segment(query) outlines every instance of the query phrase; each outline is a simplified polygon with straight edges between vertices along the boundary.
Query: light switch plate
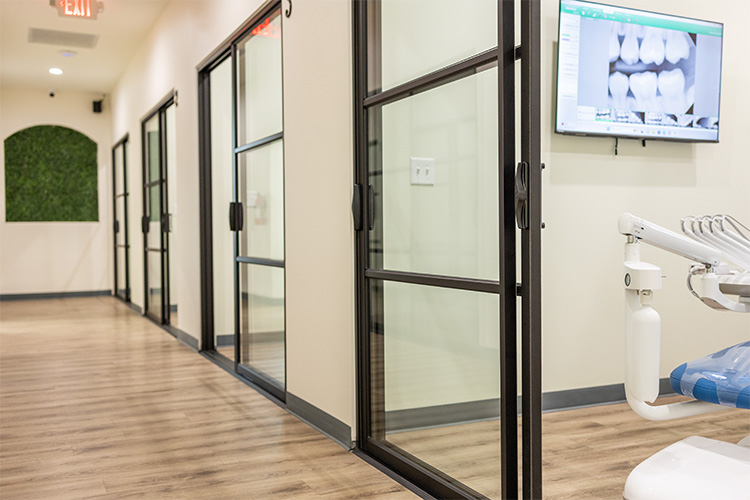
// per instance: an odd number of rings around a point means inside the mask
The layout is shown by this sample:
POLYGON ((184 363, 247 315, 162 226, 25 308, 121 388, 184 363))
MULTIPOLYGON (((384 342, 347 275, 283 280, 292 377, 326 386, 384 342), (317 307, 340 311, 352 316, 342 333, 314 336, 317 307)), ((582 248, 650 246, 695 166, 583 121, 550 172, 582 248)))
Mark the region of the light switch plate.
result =
POLYGON ((435 162, 434 158, 417 158, 414 157, 410 158, 411 168, 411 185, 435 185, 435 162))

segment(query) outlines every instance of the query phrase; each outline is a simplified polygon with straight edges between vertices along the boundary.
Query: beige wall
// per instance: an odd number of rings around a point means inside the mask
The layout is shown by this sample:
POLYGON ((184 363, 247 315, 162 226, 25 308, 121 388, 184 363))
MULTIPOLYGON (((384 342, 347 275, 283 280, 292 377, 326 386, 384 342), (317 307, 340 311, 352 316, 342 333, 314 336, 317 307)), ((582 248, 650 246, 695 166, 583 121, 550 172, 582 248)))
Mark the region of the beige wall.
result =
POLYGON ((295 2, 292 17, 284 19, 283 41, 286 215, 287 309, 287 354, 288 390, 354 428, 355 421, 354 274, 354 237, 351 219, 351 202, 353 171, 351 40, 350 36, 351 14, 349 0, 295 2))
MULTIPOLYGON (((721 7, 706 11, 706 3, 698 0, 659 2, 624 0, 617 4, 722 22, 725 28, 722 80, 720 144, 690 144, 649 141, 644 149, 638 140, 620 140, 618 157, 613 155, 614 139, 554 135, 554 88, 556 72, 558 1, 542 0, 542 160, 550 167, 544 172, 543 215, 547 227, 543 232, 543 389, 549 391, 623 382, 624 368, 624 311, 621 279, 624 238, 617 233, 616 220, 621 212, 631 212, 665 227, 679 231, 679 219, 686 215, 726 213, 750 222, 750 170, 745 155, 747 120, 750 108, 746 95, 750 80, 750 71, 745 61, 750 34, 744 25, 748 5, 742 0, 724 0, 714 4, 721 7)), ((664 289, 656 294, 654 306, 662 315, 662 377, 684 362, 750 338, 750 315, 719 313, 704 306, 691 296, 684 285, 689 261, 657 249, 644 247, 642 259, 663 267, 664 289)))
POLYGON ((0 137, 4 143, 0 147, 0 249, 0 294, 17 294, 108 290, 113 287, 112 207, 110 113, 108 103, 104 103, 103 114, 94 114, 91 101, 101 99, 101 94, 59 91, 52 99, 45 90, 6 87, 0 90, 0 137), (4 140, 17 131, 36 125, 59 125, 74 129, 84 134, 97 143, 98 181, 99 190, 98 207, 99 213, 98 222, 5 222, 4 140))

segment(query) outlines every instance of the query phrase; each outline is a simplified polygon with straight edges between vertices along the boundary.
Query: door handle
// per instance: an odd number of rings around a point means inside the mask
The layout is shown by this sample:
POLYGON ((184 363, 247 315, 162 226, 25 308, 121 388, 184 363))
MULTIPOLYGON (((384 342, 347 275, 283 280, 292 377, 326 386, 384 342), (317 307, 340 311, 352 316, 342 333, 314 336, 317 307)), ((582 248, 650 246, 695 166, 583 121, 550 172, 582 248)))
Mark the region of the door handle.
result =
POLYGON ((352 207, 352 211, 354 227, 355 231, 361 231, 363 227, 362 222, 362 186, 359 184, 355 184, 353 190, 352 207))
POLYGON ((141 220, 142 224, 142 232, 145 234, 149 233, 149 225, 150 219, 149 221, 149 216, 145 215, 143 215, 141 220))
POLYGON ((368 227, 370 231, 374 228, 375 218, 375 197, 374 190, 372 185, 368 185, 368 227))
POLYGON ((243 204, 239 202, 230 202, 229 209, 229 223, 230 231, 242 231, 244 224, 244 211, 243 204))

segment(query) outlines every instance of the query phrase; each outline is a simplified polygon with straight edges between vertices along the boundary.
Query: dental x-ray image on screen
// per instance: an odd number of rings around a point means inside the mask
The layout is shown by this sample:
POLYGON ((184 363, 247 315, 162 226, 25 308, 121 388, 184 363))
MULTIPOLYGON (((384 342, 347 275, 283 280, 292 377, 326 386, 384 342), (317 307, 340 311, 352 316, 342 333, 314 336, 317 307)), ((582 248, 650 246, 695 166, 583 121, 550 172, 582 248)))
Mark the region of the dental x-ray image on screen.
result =
POLYGON ((561 0, 559 32, 557 106, 556 131, 562 133, 691 141, 718 141, 722 39, 723 24, 606 5, 579 0, 561 0))

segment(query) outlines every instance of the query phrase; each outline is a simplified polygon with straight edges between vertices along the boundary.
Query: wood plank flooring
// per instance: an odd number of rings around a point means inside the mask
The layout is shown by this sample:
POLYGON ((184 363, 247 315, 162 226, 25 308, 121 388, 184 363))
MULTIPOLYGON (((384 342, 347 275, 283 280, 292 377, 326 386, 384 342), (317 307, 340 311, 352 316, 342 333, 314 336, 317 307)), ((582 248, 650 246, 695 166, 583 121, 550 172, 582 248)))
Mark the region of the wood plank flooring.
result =
POLYGON ((160 328, 136 314, 115 298, 94 298, 0 302, 0 496, 3 500, 44 499, 322 499, 408 499, 415 495, 178 342, 160 328))

